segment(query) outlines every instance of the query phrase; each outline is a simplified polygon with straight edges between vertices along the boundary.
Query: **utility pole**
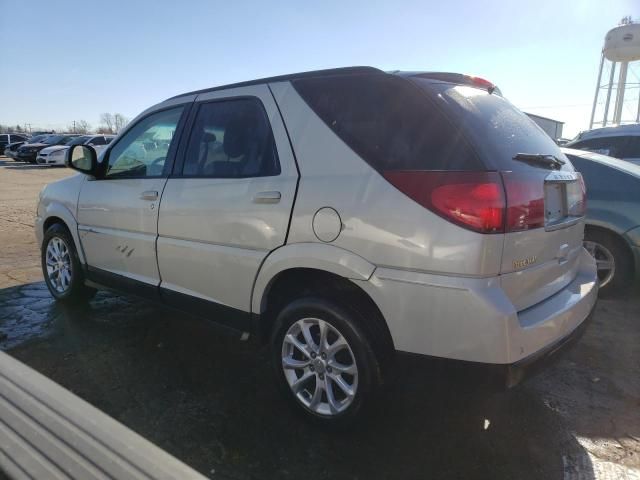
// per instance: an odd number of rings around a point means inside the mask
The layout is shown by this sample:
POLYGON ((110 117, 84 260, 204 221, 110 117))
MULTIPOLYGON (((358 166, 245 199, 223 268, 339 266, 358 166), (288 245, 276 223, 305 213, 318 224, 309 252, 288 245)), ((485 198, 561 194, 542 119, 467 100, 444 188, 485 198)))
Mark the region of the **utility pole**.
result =
POLYGON ((76 133, 76 122, 74 119, 73 124, 73 133, 76 133))

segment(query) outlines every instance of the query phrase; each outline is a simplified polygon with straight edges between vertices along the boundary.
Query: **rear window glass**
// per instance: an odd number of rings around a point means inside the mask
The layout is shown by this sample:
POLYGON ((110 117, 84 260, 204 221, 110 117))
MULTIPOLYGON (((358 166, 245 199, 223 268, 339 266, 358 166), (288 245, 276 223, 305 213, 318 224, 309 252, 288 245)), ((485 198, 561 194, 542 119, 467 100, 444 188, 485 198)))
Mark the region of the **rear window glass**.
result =
MULTIPOLYGON (((567 159, 553 140, 536 124, 526 115, 502 97, 474 87, 429 81, 421 78, 413 77, 413 81, 432 96, 455 123, 461 126, 475 149, 489 169, 503 171, 523 171, 535 168, 529 164, 513 160, 514 155, 520 153, 552 155, 566 161, 567 159)), ((572 169, 568 161, 564 169, 572 169)))
POLYGON ((298 93, 331 130, 365 161, 380 172, 396 170, 485 170, 484 165, 463 137, 460 128, 450 122, 440 109, 436 108, 432 101, 417 88, 405 79, 390 75, 351 75, 343 76, 299 79, 292 82, 298 93))
POLYGON ((571 148, 586 150, 605 155, 617 158, 636 158, 640 157, 640 137, 634 136, 613 136, 609 137, 600 137, 573 142, 567 145, 571 148))

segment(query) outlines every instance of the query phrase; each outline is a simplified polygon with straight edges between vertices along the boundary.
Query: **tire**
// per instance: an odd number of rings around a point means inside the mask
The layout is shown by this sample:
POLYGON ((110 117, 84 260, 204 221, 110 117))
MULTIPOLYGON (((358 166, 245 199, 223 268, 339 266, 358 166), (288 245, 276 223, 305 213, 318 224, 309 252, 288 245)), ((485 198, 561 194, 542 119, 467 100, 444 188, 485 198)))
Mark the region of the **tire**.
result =
POLYGON ((631 286, 634 270, 631 256, 622 239, 614 234, 601 230, 591 229, 587 229, 585 233, 585 247, 593 257, 595 255, 598 266, 598 275, 600 283, 600 294, 603 296, 609 296, 622 293, 631 286), (606 266, 608 262, 612 264, 612 272, 607 273, 606 266))
POLYGON ((344 426, 363 416, 364 409, 371 403, 375 392, 380 386, 380 365, 372 347, 371 334, 362 328, 365 320, 356 310, 326 298, 309 296, 293 300, 281 310, 277 317, 270 343, 274 371, 278 385, 297 411, 302 413, 308 419, 325 426, 344 426), (322 329, 326 332, 326 348, 319 348, 322 329), (307 335, 311 337, 312 343, 307 340, 307 335), (291 367, 285 369, 285 363, 291 367))
POLYGON ((97 290, 85 286, 83 273, 72 236, 66 227, 57 223, 47 229, 44 235, 41 251, 41 263, 46 285, 54 298, 59 301, 72 303, 86 301, 92 298, 97 290), (51 268, 51 273, 48 269, 48 261, 51 268), (63 272, 57 274, 54 272, 63 272))

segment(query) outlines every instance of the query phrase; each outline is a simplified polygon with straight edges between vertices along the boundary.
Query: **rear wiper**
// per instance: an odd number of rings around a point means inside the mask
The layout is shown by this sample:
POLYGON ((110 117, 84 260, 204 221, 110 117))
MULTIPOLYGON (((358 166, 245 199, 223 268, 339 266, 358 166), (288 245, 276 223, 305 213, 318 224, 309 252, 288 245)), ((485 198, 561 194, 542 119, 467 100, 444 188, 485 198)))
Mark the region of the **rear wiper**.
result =
POLYGON ((517 153, 513 158, 513 160, 528 162, 542 163, 542 164, 558 169, 565 164, 565 161, 558 158, 553 155, 547 154, 537 154, 521 153, 517 153))

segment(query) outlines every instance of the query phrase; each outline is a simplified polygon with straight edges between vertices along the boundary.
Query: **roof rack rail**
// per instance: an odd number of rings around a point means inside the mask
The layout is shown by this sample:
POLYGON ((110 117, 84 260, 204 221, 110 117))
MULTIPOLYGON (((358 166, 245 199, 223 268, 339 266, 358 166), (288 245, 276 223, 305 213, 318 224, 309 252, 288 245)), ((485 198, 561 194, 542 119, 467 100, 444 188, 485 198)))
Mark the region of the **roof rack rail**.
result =
POLYGON ((328 76, 341 75, 370 74, 384 74, 383 71, 373 67, 365 66, 356 66, 354 67, 348 67, 320 70, 303 72, 276 76, 218 86, 184 93, 169 98, 164 101, 171 100, 185 96, 193 95, 210 92, 218 90, 248 86, 281 81, 288 81, 302 78, 328 76))

